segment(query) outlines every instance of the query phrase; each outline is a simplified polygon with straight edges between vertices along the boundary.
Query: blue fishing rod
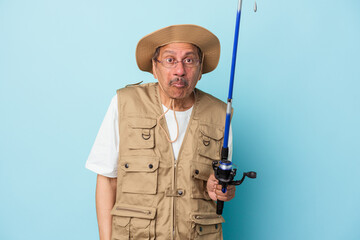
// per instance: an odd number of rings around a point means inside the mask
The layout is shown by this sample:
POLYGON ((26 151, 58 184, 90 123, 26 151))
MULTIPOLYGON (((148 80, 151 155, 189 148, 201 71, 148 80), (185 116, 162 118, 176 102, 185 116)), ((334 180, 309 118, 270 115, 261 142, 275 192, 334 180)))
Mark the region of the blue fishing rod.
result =
MULTIPOLYGON (((241 13, 242 4, 242 0, 238 0, 238 9, 237 11, 236 22, 234 40, 232 60, 230 79, 228 99, 227 100, 227 105, 225 127, 223 145, 221 153, 221 158, 220 162, 215 160, 213 163, 214 174, 220 185, 222 185, 222 192, 225 193, 228 185, 240 185, 244 181, 245 177, 256 178, 256 172, 244 172, 241 180, 235 181, 233 180, 236 174, 237 169, 232 167, 232 162, 228 158, 228 154, 229 150, 228 145, 230 124, 231 120, 232 102, 233 88, 235 72, 236 61, 238 41, 241 13)), ((224 202, 218 199, 217 204, 217 209, 216 211, 218 215, 221 215, 224 207, 224 202)), ((256 2, 255 3, 254 10, 256 13, 257 7, 256 2)))

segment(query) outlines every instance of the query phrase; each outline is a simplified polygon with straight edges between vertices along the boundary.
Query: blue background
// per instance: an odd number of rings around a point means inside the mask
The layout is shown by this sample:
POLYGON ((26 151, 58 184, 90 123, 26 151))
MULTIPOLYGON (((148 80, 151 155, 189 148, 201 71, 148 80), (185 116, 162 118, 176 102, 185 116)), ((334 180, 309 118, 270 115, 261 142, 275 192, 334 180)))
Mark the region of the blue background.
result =
MULTIPOLYGON (((0 0, 0 239, 98 239, 94 197, 95 191, 96 175, 85 169, 84 165, 112 96, 117 88, 139 81, 152 82, 152 76, 137 69, 134 54, 137 41, 143 36, 159 28, 173 24, 192 23, 206 27, 218 36, 222 45, 222 54, 218 68, 212 73, 203 76, 197 87, 225 101, 227 96, 237 0, 130 1, 101 0, 34 0, 30 1, 0 0)), ((258 0, 258 13, 253 12, 253 1, 248 0, 243 5, 234 98, 234 161, 241 170, 257 170, 258 180, 249 180, 237 189, 237 197, 225 206, 224 239, 264 240, 311 239, 360 239, 360 149, 359 145, 360 99, 359 92, 360 82, 360 0, 308 0, 296 1, 276 0, 270 1, 258 0)))

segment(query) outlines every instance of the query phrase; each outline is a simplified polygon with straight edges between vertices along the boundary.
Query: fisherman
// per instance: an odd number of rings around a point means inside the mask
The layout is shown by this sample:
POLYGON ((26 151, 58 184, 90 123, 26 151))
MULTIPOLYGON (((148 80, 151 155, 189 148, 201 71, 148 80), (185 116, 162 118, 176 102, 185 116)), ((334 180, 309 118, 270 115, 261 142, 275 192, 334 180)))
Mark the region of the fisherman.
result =
POLYGON ((136 61, 140 70, 149 72, 157 79, 157 83, 139 84, 131 85, 119 90, 112 100, 87 161, 85 167, 97 173, 96 206, 100 237, 101 240, 115 239, 165 239, 222 239, 222 216, 216 214, 216 200, 228 201, 235 197, 235 186, 229 186, 224 194, 213 173, 212 162, 220 159, 226 111, 226 104, 212 96, 194 87, 203 75, 216 69, 220 55, 220 43, 217 37, 205 28, 195 25, 173 25, 156 31, 143 37, 138 43, 136 50, 136 61))

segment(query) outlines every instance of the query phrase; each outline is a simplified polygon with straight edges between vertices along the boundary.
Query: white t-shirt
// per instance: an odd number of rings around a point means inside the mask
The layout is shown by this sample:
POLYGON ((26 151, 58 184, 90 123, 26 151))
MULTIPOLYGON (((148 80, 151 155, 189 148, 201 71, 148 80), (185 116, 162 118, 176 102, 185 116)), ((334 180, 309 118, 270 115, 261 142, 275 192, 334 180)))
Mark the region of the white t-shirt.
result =
MULTIPOLYGON (((115 95, 112 99, 109 107, 100 128, 86 163, 85 167, 90 170, 96 173, 107 177, 116 178, 117 176, 117 163, 119 152, 119 141, 120 143, 118 125, 118 106, 117 96, 115 95)), ((185 111, 175 111, 176 116, 179 126, 179 135, 177 140, 172 145, 175 159, 176 161, 190 119, 193 107, 185 111)), ((171 140, 176 139, 177 129, 173 111, 169 110, 165 115, 171 140)), ((229 159, 232 159, 232 131, 230 126, 229 137, 229 159)), ((167 107, 163 106, 164 112, 167 110, 167 107)))

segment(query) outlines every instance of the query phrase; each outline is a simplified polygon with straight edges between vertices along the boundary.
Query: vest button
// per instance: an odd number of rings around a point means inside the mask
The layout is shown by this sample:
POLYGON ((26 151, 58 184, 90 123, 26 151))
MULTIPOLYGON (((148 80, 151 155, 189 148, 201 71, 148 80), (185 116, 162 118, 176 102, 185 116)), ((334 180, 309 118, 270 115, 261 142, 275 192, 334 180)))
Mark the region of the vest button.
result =
POLYGON ((151 169, 153 168, 153 165, 151 164, 150 163, 148 167, 151 169))
POLYGON ((202 227, 199 228, 200 232, 202 232, 202 227))
POLYGON ((129 168, 129 166, 127 162, 124 166, 126 167, 124 168, 129 168))
POLYGON ((180 195, 180 197, 183 193, 183 191, 182 190, 178 190, 178 195, 180 195))
POLYGON ((199 170, 196 169, 195 172, 196 175, 199 174, 199 170))
POLYGON ((218 225, 216 223, 215 228, 216 229, 218 229, 218 225))

